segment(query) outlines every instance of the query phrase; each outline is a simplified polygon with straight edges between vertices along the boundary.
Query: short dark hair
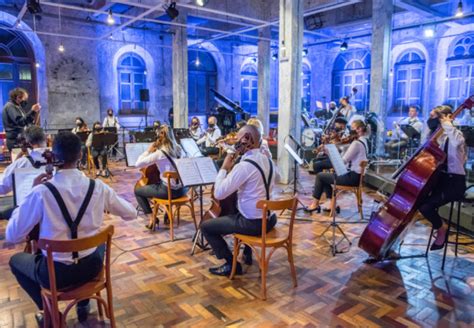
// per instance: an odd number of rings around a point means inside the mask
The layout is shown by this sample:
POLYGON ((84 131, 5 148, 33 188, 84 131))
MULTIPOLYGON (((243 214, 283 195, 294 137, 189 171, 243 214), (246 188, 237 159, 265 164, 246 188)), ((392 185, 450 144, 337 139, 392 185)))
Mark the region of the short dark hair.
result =
POLYGON ((38 145, 43 143, 46 142, 46 136, 42 128, 37 126, 29 126, 25 131, 25 138, 27 142, 31 145, 38 145))
POLYGON ((75 134, 67 131, 57 134, 53 143, 53 152, 57 160, 65 164, 69 164, 74 163, 79 160, 81 151, 81 141, 79 137, 75 134))
POLYGON ((28 93, 25 89, 21 88, 15 88, 9 92, 9 97, 11 101, 15 101, 17 97, 24 95, 28 93))
POLYGON ((417 105, 411 105, 410 104, 409 109, 412 108, 414 108, 418 113, 420 111, 420 107, 417 105))
POLYGON ((342 117, 337 117, 334 122, 337 123, 347 125, 347 123, 348 123, 346 119, 342 117))

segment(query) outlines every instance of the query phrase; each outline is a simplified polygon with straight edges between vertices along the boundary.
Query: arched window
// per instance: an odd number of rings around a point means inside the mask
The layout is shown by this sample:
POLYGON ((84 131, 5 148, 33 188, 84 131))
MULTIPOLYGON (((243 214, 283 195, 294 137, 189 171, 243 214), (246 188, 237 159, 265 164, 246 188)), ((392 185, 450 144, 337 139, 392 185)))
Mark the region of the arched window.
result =
MULTIPOLYGON (((0 24, 0 103, 2 107, 9 99, 9 91, 16 87, 20 87, 26 89, 29 94, 29 103, 33 105, 36 101, 36 76, 35 61, 33 52, 27 40, 21 34, 14 32, 2 29, 0 24)), ((0 131, 3 131, 3 124, 0 119, 0 131)))
POLYGON ((301 81, 302 85, 301 84, 302 109, 308 111, 312 110, 311 109, 311 71, 308 65, 304 64, 302 66, 302 71, 301 75, 302 77, 301 81))
POLYGON ((447 92, 446 98, 448 103, 456 107, 470 95, 474 94, 474 34, 470 34, 454 41, 451 45, 450 50, 450 55, 447 60, 446 92, 447 92))
POLYGON ((119 109, 121 113, 139 112, 145 110, 144 102, 140 100, 140 89, 146 89, 146 66, 144 61, 141 57, 134 53, 126 53, 120 58, 118 66, 119 88, 119 109))
POLYGON ((217 84, 217 71, 215 62, 212 56, 207 51, 200 51, 190 50, 188 53, 188 106, 190 115, 203 114, 209 111, 215 106, 214 98, 211 89, 215 89, 217 84))
POLYGON ((334 100, 337 101, 342 97, 351 95, 353 87, 357 88, 358 91, 351 100, 352 105, 359 111, 365 110, 369 107, 370 91, 370 64, 371 57, 369 52, 365 50, 355 50, 339 54, 335 61, 333 68, 333 80, 332 95, 334 100))
POLYGON ((401 115, 408 113, 408 106, 415 105, 422 106, 423 81, 425 65, 425 59, 422 54, 415 50, 411 49, 406 51, 400 55, 395 64, 394 75, 394 105, 392 110, 393 114, 401 115))
POLYGON ((242 68, 241 75, 241 107, 246 111, 252 114, 257 114, 258 94, 258 75, 256 65, 252 64, 247 64, 242 68))

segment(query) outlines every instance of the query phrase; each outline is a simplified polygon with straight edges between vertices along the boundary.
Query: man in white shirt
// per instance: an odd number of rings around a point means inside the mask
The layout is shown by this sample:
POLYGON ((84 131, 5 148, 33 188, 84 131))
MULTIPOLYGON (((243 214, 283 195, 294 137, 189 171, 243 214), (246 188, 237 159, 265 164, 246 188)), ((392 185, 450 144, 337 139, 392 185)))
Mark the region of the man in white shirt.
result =
MULTIPOLYGON (((201 231, 213 249, 218 259, 224 259, 227 263, 215 268, 210 268, 211 274, 226 276, 230 274, 232 266, 232 254, 223 237, 233 233, 240 233, 257 236, 261 235, 262 217, 262 211, 256 207, 258 200, 269 199, 277 172, 271 160, 260 151, 261 136, 256 126, 246 125, 237 133, 236 154, 242 155, 239 163, 234 165, 235 155, 228 154, 217 176, 214 188, 215 199, 222 200, 237 192, 237 214, 225 216, 203 222, 201 226, 201 231)), ((271 215, 267 224, 267 231, 272 230, 277 220, 275 215, 271 215)), ((244 252, 245 263, 251 264, 251 251, 249 247, 244 252)), ((242 268, 238 262, 236 274, 242 274, 242 268)))
MULTIPOLYGON (((73 231, 77 231, 77 238, 83 238, 97 234, 102 225, 104 212, 107 211, 127 221, 136 218, 136 211, 133 205, 121 198, 108 186, 100 180, 91 180, 77 169, 77 163, 81 157, 81 140, 71 132, 58 134, 54 141, 53 150, 56 160, 63 163, 52 178, 43 173, 35 179, 32 190, 21 205, 14 211, 6 229, 6 241, 12 243, 24 242, 26 237, 35 226, 39 224, 39 238, 55 240, 66 240, 75 238, 73 231), (71 220, 75 221, 78 225, 76 230, 68 224, 63 214, 65 212, 70 213, 71 220), (57 197, 63 200, 65 208, 60 207, 57 197), (82 217, 78 215, 80 208, 84 209, 82 217)), ((54 254, 57 288, 61 289, 86 283, 96 277, 102 268, 104 248, 86 250, 76 254, 64 253, 54 254)), ((10 260, 10 268, 21 286, 29 295, 41 311, 43 307, 40 291, 42 286, 49 286, 47 263, 45 255, 40 253, 35 255, 22 252, 14 255, 10 260)), ((77 309, 79 321, 86 321, 89 310, 89 301, 85 300, 78 303, 77 309)), ((42 320, 42 314, 37 314, 38 323, 42 320)))
POLYGON ((117 117, 114 116, 114 113, 112 109, 110 108, 108 109, 107 110, 107 116, 105 117, 102 125, 104 128, 109 127, 115 127, 117 130, 120 129, 120 125, 117 117))
POLYGON ((198 145, 204 145, 202 152, 204 156, 219 154, 219 149, 217 146, 217 139, 221 137, 221 131, 217 124, 217 118, 214 116, 210 116, 208 119, 208 128, 204 134, 197 142, 198 145))
MULTIPOLYGON (((39 168, 39 164, 46 162, 42 155, 47 149, 46 145, 47 139, 42 128, 35 126, 30 126, 25 131, 25 137, 26 141, 32 149, 29 153, 18 158, 5 169, 3 177, 0 182, 0 194, 3 195, 10 193, 13 189, 13 175, 16 168, 30 168, 36 166, 39 168)), ((14 208, 12 207, 2 211, 1 215, 3 219, 9 219, 14 208)))
POLYGON ((423 128, 423 123, 418 118, 418 106, 410 106, 409 109, 408 116, 400 121, 393 124, 395 128, 393 132, 392 139, 385 144, 385 148, 391 157, 395 157, 402 150, 408 145, 410 138, 402 131, 401 126, 408 125, 414 128, 417 133, 414 137, 415 139, 419 140, 421 136, 421 132, 423 128))

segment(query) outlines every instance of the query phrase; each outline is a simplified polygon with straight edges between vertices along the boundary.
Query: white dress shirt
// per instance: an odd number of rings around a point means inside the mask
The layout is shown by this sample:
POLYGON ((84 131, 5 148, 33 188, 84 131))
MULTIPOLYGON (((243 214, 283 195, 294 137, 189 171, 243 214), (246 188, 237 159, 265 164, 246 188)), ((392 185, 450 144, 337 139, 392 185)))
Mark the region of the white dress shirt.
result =
POLYGON ((444 150, 447 137, 449 138, 448 151, 448 173, 463 175, 467 174, 466 173, 464 168, 467 158, 465 140, 463 133, 454 127, 452 123, 442 123, 442 127, 444 131, 442 135, 437 140, 440 148, 444 150))
POLYGON ((195 129, 190 128, 189 131, 192 138, 196 141, 198 141, 201 137, 203 133, 202 128, 199 126, 195 129))
MULTIPOLYGON (((219 200, 224 199, 237 191, 238 198, 237 207, 240 213, 247 219, 262 219, 262 211, 256 208, 257 201, 266 199, 266 189, 260 173, 256 167, 252 164, 244 161, 246 159, 250 159, 257 163, 263 171, 267 180, 269 178, 270 168, 269 158, 261 152, 260 149, 254 149, 245 153, 242 157, 240 162, 234 166, 229 173, 224 169, 219 170, 214 187, 214 196, 219 200)), ((270 184, 270 199, 273 186, 278 175, 278 171, 275 165, 273 165, 273 175, 270 184)))
MULTIPOLYGON (((33 188, 22 204, 14 210, 6 229, 6 241, 13 243, 22 242, 36 224, 40 223, 40 238, 55 240, 70 240, 70 230, 53 195, 45 185, 40 184, 33 188)), ((137 213, 134 206, 117 195, 113 189, 100 180, 95 180, 95 188, 90 202, 78 227, 78 238, 88 237, 97 234, 103 223, 104 210, 121 217, 125 220, 130 220, 136 218, 137 213)), ((76 169, 58 170, 50 181, 58 190, 73 220, 75 219, 89 187, 89 179, 83 173, 76 169)), ((72 253, 53 254, 54 260, 68 264, 73 263, 72 253)), ((89 249, 79 253, 79 259, 89 255, 96 249, 89 249)))
POLYGON ((105 127, 115 127, 118 129, 120 129, 120 125, 118 120, 117 117, 113 116, 108 116, 108 115, 104 118, 102 126, 105 127))
POLYGON ((348 121, 349 121, 351 117, 354 113, 355 111, 352 105, 347 105, 341 109, 339 113, 344 116, 344 118, 348 121))
POLYGON ((197 142, 198 145, 205 143, 205 147, 213 147, 216 145, 217 141, 218 138, 221 137, 221 131, 219 127, 215 125, 215 129, 210 133, 206 131, 203 137, 200 138, 197 142))
MULTIPOLYGON (((16 168, 29 168, 33 167, 31 163, 27 157, 24 156, 19 158, 12 163, 5 169, 3 177, 0 183, 0 194, 4 195, 12 191, 13 187, 13 173, 16 168)), ((33 161, 46 162, 45 158, 41 155, 49 148, 35 148, 29 152, 29 154, 33 160, 33 161)))
POLYGON ((360 162, 367 160, 367 153, 368 147, 367 149, 368 143, 366 137, 360 137, 359 139, 352 142, 347 150, 343 155, 343 159, 346 164, 347 168, 351 171, 361 174, 360 162))

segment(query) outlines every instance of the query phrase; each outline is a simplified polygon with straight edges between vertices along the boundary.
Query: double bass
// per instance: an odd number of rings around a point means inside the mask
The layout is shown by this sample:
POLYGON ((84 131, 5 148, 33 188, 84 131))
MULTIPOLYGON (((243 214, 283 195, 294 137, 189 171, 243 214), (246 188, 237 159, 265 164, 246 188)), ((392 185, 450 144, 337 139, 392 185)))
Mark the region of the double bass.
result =
MULTIPOLYGON (((436 181, 440 167, 446 159, 446 154, 439 146, 437 139, 443 132, 441 125, 420 148, 394 173, 393 178, 398 178, 393 194, 388 199, 378 212, 372 214, 369 222, 361 236, 359 243, 359 247, 378 260, 386 258, 392 247, 394 245, 402 240, 408 229, 407 229, 413 222, 413 218, 419 206, 419 204, 429 192, 436 181)), ((453 120, 462 110, 474 107, 474 95, 473 95, 459 106, 453 114, 453 120)))

